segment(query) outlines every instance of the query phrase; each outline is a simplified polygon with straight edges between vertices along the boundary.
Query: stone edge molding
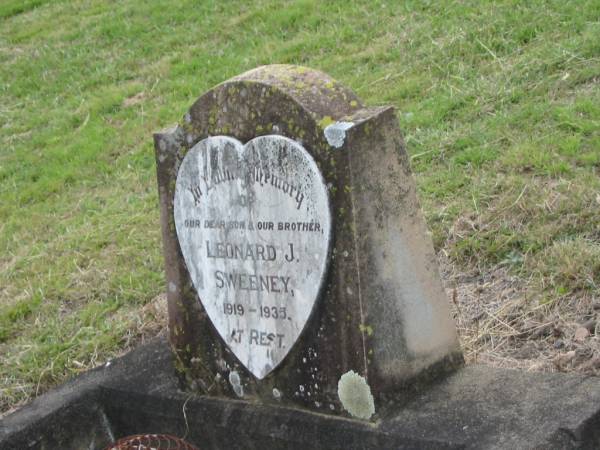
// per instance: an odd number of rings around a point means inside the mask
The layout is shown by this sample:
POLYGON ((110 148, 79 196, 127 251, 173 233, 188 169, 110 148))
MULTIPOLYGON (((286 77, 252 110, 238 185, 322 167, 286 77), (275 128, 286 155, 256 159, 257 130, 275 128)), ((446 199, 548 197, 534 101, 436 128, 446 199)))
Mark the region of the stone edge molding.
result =
POLYGON ((210 395, 234 397, 242 390, 244 399, 257 399, 265 403, 298 405, 325 413, 346 414, 338 395, 338 382, 351 371, 364 378, 368 396, 372 394, 377 414, 386 409, 390 395, 407 387, 427 382, 462 365, 463 360, 448 300, 443 289, 431 240, 422 216, 396 116, 392 107, 365 107, 355 94, 325 74, 307 68, 288 65, 261 66, 229 80, 205 93, 194 103, 179 125, 154 135, 168 298, 170 341, 176 357, 176 368, 183 383, 188 389, 210 395), (328 186, 332 208, 332 252, 324 287, 312 317, 295 346, 276 370, 259 382, 247 372, 225 346, 202 307, 185 266, 177 238, 173 216, 173 199, 178 168, 187 151, 204 138, 220 135, 232 136, 244 144, 258 135, 281 135, 300 143, 314 158, 328 186))
POLYGON ((424 392, 403 391, 404 405, 374 423, 352 420, 276 405, 262 406, 252 402, 196 396, 180 391, 172 369, 173 356, 164 338, 153 340, 102 366, 84 373, 40 396, 24 407, 0 420, 0 449, 44 449, 78 450, 85 448, 103 449, 117 438, 138 433, 156 432, 180 436, 203 449, 225 449, 272 448, 325 450, 336 449, 354 450, 375 449, 454 449, 458 450, 545 449, 598 449, 600 442, 600 378, 563 373, 537 373, 480 366, 468 366, 450 375, 424 392))

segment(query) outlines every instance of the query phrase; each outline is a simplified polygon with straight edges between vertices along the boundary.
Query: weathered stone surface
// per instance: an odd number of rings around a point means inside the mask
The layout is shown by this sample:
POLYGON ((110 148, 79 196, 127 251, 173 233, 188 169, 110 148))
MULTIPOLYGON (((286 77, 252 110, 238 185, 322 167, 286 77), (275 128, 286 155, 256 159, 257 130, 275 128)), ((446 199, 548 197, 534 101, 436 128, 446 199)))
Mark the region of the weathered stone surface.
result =
POLYGON ((312 449, 316 450, 401 449, 519 449, 560 450, 600 448, 600 378, 574 375, 530 373, 473 366, 462 369, 426 390, 410 390, 390 398, 398 406, 374 423, 329 416, 287 407, 203 396, 192 396, 177 389, 178 383, 172 368, 172 355, 166 341, 156 341, 142 347, 104 367, 91 371, 40 397, 24 408, 0 421, 0 450, 56 449, 67 450, 102 450, 114 439, 138 433, 165 433, 182 437, 202 449, 312 449))
POLYGON ((336 414, 345 413, 338 394, 338 383, 344 374, 353 371, 363 378, 374 399, 376 416, 386 410, 387 397, 407 386, 433 379, 437 374, 451 371, 463 362, 447 299, 441 285, 434 253, 419 207, 406 153, 392 108, 366 108, 353 93, 322 73, 297 66, 265 66, 240 75, 210 90, 195 102, 179 126, 155 135, 156 154, 168 291, 171 341, 177 356, 177 369, 188 388, 204 393, 258 400, 264 403, 301 405, 317 411, 336 414), (243 355, 238 359, 219 335, 220 326, 201 305, 215 299, 199 298, 185 263, 176 230, 173 202, 178 171, 184 157, 196 144, 212 136, 227 136, 245 144, 258 136, 276 135, 297 142, 314 160, 327 188, 331 211, 331 250, 323 285, 304 329, 287 355, 272 372, 247 370, 248 360, 243 355))
MULTIPOLYGON (((176 185, 174 213, 179 244, 192 280, 208 315, 219 334, 240 362, 260 381, 283 360, 300 335, 312 311, 323 281, 329 253, 331 218, 327 189, 314 161, 301 145, 285 137, 274 135, 257 137, 244 145, 232 138, 222 136, 203 139, 188 152, 179 169, 176 185)), ((239 382, 232 382, 236 395, 243 396, 243 390, 239 382)))

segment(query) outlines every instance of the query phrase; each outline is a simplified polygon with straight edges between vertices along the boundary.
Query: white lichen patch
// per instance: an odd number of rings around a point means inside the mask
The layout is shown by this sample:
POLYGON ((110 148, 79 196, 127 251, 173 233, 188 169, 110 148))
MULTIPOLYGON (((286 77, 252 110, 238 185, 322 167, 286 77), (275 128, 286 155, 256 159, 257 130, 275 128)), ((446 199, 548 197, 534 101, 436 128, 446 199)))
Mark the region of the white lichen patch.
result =
POLYGON ((273 388, 272 392, 273 396, 276 400, 280 400, 281 398, 281 393, 277 388, 273 388))
POLYGON ((217 367, 221 370, 224 371, 228 370, 228 366, 225 360, 221 358, 216 360, 217 367))
POLYGON ((339 148, 343 146, 346 136, 346 131, 355 125, 351 122, 336 122, 324 128, 324 134, 328 144, 335 148, 339 148))
POLYGON ((231 385, 235 393, 238 397, 243 397, 244 393, 243 387, 241 384, 241 380, 239 375, 237 371, 231 371, 228 378, 231 385))
POLYGON ((374 399, 372 395, 371 390, 364 377, 363 377, 351 370, 342 375, 338 382, 338 396, 343 406, 352 416, 363 419, 369 419, 375 412, 374 399))

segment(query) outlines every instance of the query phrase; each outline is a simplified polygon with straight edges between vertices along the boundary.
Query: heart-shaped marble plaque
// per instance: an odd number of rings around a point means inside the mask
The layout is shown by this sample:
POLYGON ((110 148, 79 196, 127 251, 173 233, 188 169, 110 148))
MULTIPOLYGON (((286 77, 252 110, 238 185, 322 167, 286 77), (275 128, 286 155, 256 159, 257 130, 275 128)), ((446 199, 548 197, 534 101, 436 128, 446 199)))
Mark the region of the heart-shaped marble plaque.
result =
POLYGON ((330 242, 331 216, 327 188, 315 161, 299 143, 281 136, 271 135, 255 138, 244 145, 235 139, 224 136, 209 137, 196 144, 183 159, 177 177, 174 204, 175 223, 179 242, 186 265, 203 306, 218 332, 242 364, 258 379, 264 378, 283 360, 299 337, 312 311, 326 273, 330 242))

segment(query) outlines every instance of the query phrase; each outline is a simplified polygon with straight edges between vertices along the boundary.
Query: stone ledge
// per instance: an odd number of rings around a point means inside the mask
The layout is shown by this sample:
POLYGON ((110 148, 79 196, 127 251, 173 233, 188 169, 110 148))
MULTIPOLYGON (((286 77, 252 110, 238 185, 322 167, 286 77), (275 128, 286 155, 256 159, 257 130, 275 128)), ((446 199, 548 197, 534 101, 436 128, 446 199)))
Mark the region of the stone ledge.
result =
POLYGON ((179 390, 173 368, 171 353, 165 339, 158 339, 105 366, 88 372, 41 396, 22 409, 4 418, 0 425, 0 449, 102 449, 115 437, 144 432, 167 433, 182 436, 201 448, 254 448, 371 449, 381 448, 414 449, 590 449, 600 447, 600 378, 558 374, 543 374, 469 366, 426 389, 394 397, 395 407, 390 408, 375 422, 365 422, 293 409, 249 402, 190 395, 179 390))

